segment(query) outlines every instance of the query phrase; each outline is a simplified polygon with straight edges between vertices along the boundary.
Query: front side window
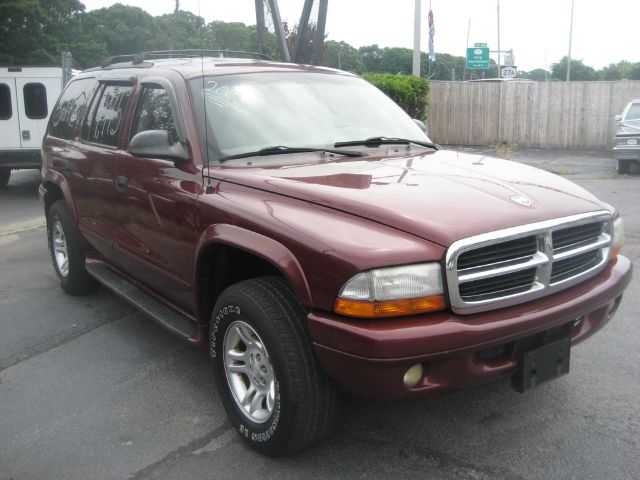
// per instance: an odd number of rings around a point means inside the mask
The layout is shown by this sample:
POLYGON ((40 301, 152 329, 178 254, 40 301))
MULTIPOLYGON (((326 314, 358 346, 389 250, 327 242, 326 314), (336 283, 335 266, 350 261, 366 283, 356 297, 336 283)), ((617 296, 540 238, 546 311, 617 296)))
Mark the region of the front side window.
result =
POLYGON ((0 83, 0 120, 9 120, 12 116, 11 90, 7 84, 0 83))
POLYGON ((49 134, 57 138, 70 139, 74 137, 75 128, 80 116, 86 105, 89 92, 95 81, 93 78, 87 78, 74 81, 69 84, 61 96, 57 104, 53 109, 49 124, 49 134))
POLYGON ((118 141, 121 130, 123 126, 123 119, 126 112, 133 87, 130 85, 106 85, 102 90, 99 100, 95 101, 83 125, 81 137, 91 142, 114 147, 118 147, 118 141))
POLYGON ((42 83, 26 83, 23 88, 25 111, 26 116, 30 119, 42 119, 46 118, 48 114, 48 110, 46 88, 42 83))
POLYGON ((169 98, 165 90, 159 87, 145 87, 141 93, 132 126, 131 137, 140 132, 150 130, 166 130, 170 132, 170 138, 174 140, 177 138, 174 120, 174 116, 170 105, 169 98))

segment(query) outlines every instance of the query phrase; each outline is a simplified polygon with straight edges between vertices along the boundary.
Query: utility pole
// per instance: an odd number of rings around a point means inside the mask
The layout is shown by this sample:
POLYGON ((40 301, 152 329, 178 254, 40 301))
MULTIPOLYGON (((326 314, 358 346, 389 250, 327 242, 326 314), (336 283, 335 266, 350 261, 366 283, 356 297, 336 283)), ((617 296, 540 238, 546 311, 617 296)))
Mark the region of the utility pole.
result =
POLYGON ((567 61, 567 66, 566 81, 569 82, 570 80, 571 56, 572 40, 573 19, 574 11, 574 0, 572 0, 571 6, 570 29, 569 47, 567 61))
MULTIPOLYGON (((471 22, 471 18, 469 18, 468 21, 468 25, 467 38, 465 52, 465 56, 468 54, 466 53, 469 47, 470 26, 471 22)), ((464 82, 466 75, 466 60, 463 69, 463 75, 462 79, 464 82)))
POLYGON ((501 57, 500 34, 500 7, 499 0, 497 0, 497 41, 498 59, 497 66, 498 70, 497 73, 497 78, 501 78, 501 57))
POLYGON ((421 75, 420 68, 420 52, 421 44, 420 40, 421 30, 421 0, 415 0, 414 27, 414 39, 413 62, 413 75, 418 77, 421 75))

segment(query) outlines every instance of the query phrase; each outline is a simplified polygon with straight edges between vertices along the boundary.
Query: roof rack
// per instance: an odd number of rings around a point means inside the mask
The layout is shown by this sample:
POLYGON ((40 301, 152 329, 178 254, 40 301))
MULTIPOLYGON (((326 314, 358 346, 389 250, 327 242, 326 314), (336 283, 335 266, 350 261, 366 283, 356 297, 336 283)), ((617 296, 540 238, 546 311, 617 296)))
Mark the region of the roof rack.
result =
POLYGON ((197 58, 207 56, 214 56, 220 58, 250 58, 262 60, 273 60, 273 58, 265 54, 243 51, 221 50, 182 49, 184 50, 166 50, 145 52, 138 54, 133 54, 119 55, 106 58, 101 64, 102 68, 118 63, 127 62, 131 61, 135 65, 143 63, 145 60, 156 59, 181 58, 197 58))

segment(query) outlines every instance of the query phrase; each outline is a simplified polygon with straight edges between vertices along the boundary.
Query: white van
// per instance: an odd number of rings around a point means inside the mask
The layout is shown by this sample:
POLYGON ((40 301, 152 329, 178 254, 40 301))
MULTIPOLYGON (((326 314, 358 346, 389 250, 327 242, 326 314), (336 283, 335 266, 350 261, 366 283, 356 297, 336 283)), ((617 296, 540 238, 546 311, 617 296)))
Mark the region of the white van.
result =
POLYGON ((12 169, 39 169, 41 165, 40 149, 50 113, 63 87, 63 72, 61 67, 0 67, 0 188, 7 185, 12 169))

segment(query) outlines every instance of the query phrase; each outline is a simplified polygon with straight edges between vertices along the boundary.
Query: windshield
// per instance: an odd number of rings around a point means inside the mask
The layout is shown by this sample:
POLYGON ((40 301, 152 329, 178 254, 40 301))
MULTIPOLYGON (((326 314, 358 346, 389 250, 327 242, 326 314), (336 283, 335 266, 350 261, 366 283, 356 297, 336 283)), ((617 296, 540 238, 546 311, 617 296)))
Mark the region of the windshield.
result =
POLYGON ((640 103, 632 103, 629 107, 625 115, 624 120, 625 121, 635 121, 640 120, 640 103))
POLYGON ((201 137, 208 140, 209 155, 211 159, 257 151, 261 149, 276 146, 317 148, 332 146, 337 142, 360 140, 372 137, 397 137, 426 142, 430 141, 424 133, 408 115, 385 95, 367 82, 359 78, 344 75, 295 72, 277 73, 270 72, 206 77, 192 80, 191 87, 200 130, 206 126, 207 131, 201 131, 201 137), (203 111, 206 107, 206 121, 203 111))

